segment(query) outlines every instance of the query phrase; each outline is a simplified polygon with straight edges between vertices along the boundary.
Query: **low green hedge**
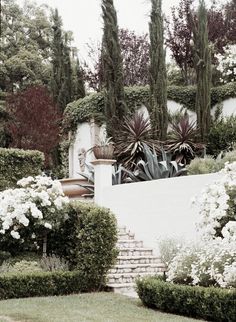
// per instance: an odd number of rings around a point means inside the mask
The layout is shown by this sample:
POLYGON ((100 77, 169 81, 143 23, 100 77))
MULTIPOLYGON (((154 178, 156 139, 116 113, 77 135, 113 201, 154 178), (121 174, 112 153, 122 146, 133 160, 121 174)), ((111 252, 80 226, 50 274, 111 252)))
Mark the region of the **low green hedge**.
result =
POLYGON ((210 321, 225 321, 232 322, 236 320, 236 290, 230 290, 211 287, 207 288, 195 286, 189 286, 172 284, 152 277, 137 281, 137 292, 144 305, 161 311, 183 315, 191 317, 200 318, 210 321))
POLYGON ((17 181, 24 177, 37 175, 41 173, 44 163, 44 156, 42 152, 30 150, 10 149, 0 148, 0 191, 9 188, 16 186, 17 181))
POLYGON ((85 273, 80 271, 75 271, 73 272, 35 273, 23 275, 0 276, 0 300, 12 298, 18 298, 40 296, 46 296, 65 295, 75 293, 86 292, 95 290, 99 286, 94 283, 93 287, 87 287, 91 284, 87 277, 85 273))

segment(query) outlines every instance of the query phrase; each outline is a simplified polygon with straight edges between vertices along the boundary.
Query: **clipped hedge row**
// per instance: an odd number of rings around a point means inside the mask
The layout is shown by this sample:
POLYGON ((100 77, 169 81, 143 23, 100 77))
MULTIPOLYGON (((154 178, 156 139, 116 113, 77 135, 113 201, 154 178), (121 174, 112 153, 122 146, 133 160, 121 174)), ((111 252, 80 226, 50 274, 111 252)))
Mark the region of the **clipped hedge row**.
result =
POLYGON ((153 277, 137 281, 137 292, 144 305, 156 309, 166 312, 204 319, 208 321, 231 321, 231 322, 235 321, 236 315, 236 290, 230 290, 211 287, 208 288, 193 286, 178 285, 165 282, 153 277))
MULTIPOLYGON (((69 103, 65 111, 64 118, 64 127, 66 131, 75 131, 77 127, 78 123, 84 122, 89 120, 93 117, 98 121, 104 121, 104 96, 103 92, 91 94, 82 99, 69 103)), ((168 86, 167 93, 168 100, 172 100, 181 104, 188 109, 194 111, 195 109, 196 88, 193 86, 168 86)), ((135 110, 143 104, 148 107, 149 105, 149 86, 135 86, 125 88, 126 102, 130 110, 135 110)), ((211 105, 213 106, 231 97, 236 97, 236 82, 232 82, 218 87, 212 88, 211 93, 211 105)))
POLYGON ((10 149, 0 148, 0 191, 5 189, 10 188, 15 186, 18 180, 24 177, 37 175, 41 173, 43 167, 44 161, 44 156, 42 152, 30 150, 10 149))
POLYGON ((18 298, 40 296, 45 296, 66 295, 76 293, 92 291, 97 289, 99 285, 95 284, 91 288, 91 283, 89 282, 87 277, 85 273, 80 271, 75 271, 73 272, 35 273, 23 275, 0 276, 0 300, 14 298, 18 298))

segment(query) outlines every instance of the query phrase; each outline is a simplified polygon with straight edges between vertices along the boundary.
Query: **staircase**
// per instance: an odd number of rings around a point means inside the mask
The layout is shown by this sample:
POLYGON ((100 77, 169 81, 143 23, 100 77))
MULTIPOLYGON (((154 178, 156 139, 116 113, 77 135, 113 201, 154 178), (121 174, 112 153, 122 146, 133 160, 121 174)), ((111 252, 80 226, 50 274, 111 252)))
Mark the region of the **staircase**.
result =
POLYGON ((153 250, 150 248, 145 248, 142 241, 137 241, 134 235, 124 227, 120 227, 118 234, 118 241, 117 246, 119 253, 116 264, 108 273, 107 277, 108 279, 107 286, 111 289, 116 293, 120 293, 128 295, 135 296, 135 280, 141 277, 159 275, 163 275, 166 268, 164 264, 162 264, 160 258, 153 255, 153 250))

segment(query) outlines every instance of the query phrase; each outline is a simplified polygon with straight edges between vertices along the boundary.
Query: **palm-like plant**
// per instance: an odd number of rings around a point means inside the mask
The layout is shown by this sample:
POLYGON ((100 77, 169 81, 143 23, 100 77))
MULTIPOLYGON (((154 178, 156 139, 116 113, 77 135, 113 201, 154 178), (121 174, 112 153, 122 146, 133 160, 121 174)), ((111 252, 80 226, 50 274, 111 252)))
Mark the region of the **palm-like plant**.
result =
POLYGON ((196 122, 189 120, 189 116, 185 114, 179 121, 171 123, 171 131, 169 132, 168 139, 166 142, 165 147, 166 151, 171 153, 173 155, 173 159, 177 161, 185 164, 189 164, 192 159, 194 159, 195 155, 199 153, 204 151, 204 144, 198 142, 198 130, 196 126, 196 122))
POLYGON ((142 113, 137 112, 131 117, 125 118, 124 123, 121 127, 120 131, 117 135, 115 149, 115 155, 119 163, 123 165, 126 169, 133 170, 138 161, 142 159, 144 154, 144 144, 150 147, 153 147, 157 153, 160 153, 160 142, 156 140, 151 139, 151 127, 149 119, 144 117, 142 113))

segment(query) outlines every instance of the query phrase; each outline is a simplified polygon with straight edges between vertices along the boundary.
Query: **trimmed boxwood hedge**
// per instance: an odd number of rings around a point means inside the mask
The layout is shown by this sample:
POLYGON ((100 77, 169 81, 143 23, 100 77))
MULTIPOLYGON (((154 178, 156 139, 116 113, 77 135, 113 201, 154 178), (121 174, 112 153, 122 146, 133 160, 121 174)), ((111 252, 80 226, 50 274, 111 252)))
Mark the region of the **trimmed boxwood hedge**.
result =
POLYGON ((68 219, 48 235, 48 253, 53 253, 69 261, 70 269, 82 271, 90 284, 89 288, 93 285, 103 285, 105 282, 105 278, 108 271, 115 262, 118 254, 116 247, 117 237, 117 222, 114 214, 110 213, 109 209, 98 207, 93 204, 87 203, 83 203, 76 201, 72 201, 65 211, 68 219))
POLYGON ((0 148, 0 191, 9 188, 16 186, 17 181, 24 177, 31 176, 39 175, 42 171, 44 163, 44 157, 43 153, 38 151, 32 150, 12 149, 0 148))
POLYGON ((84 271, 74 271, 72 272, 55 272, 35 273, 23 275, 0 276, 0 300, 12 298, 18 298, 40 296, 45 296, 66 295, 74 293, 87 292, 95 290, 99 285, 94 284, 92 288, 84 271))
POLYGON ((230 290, 211 287, 206 288, 197 286, 189 286, 172 284, 153 277, 137 281, 137 293, 145 306, 170 313, 174 313, 191 317, 200 318, 204 319, 208 321, 213 321, 217 322, 224 321, 232 322, 236 321, 236 289, 230 290))
MULTIPOLYGON (((89 121, 92 117, 99 121, 104 121, 104 97, 103 91, 99 93, 93 93, 83 98, 68 104, 65 111, 63 124, 66 131, 75 131, 77 127, 78 123, 89 121)), ((172 100, 181 104, 188 109, 194 111, 195 109, 196 88, 193 86, 169 86, 167 89, 167 94, 168 100, 172 100)), ((125 88, 126 101, 127 105, 130 110, 135 110, 143 104, 149 106, 149 86, 135 86, 125 88)), ((212 88, 211 93, 211 105, 213 106, 221 102, 226 99, 233 97, 236 97, 236 82, 232 82, 221 86, 212 88)))

